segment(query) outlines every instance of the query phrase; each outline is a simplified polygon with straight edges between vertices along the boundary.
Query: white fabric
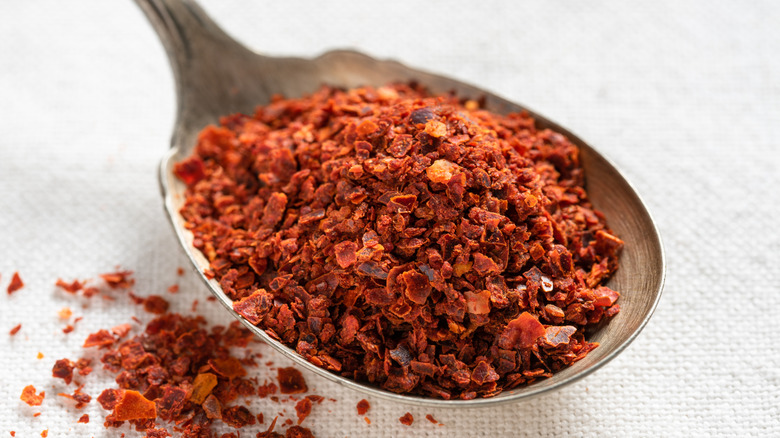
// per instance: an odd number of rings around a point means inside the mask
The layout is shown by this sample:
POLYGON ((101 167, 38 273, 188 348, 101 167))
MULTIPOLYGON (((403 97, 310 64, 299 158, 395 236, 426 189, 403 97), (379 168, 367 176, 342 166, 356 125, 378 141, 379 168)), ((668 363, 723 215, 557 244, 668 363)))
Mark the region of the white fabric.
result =
MULTIPOLYGON (((318 406, 304 423, 319 436, 780 436, 780 350, 778 344, 780 297, 780 85, 780 3, 770 1, 536 2, 463 1, 255 2, 209 0, 203 6, 234 35, 256 49, 272 54, 312 56, 333 48, 353 47, 381 58, 393 58, 480 85, 537 110, 578 133, 616 163, 644 197, 662 232, 668 257, 668 277, 664 295, 654 317, 635 343, 606 367, 578 383, 531 401, 489 409, 455 410, 422 409, 371 399, 370 426, 354 413, 361 396, 306 373, 313 392, 338 399, 318 406), (401 425, 397 419, 409 410, 416 419, 412 428, 401 425), (429 412, 446 425, 438 428, 423 419, 429 412)), ((50 437, 118 436, 102 427, 103 412, 94 401, 81 413, 55 394, 66 388, 49 377, 55 359, 79 357, 85 334, 128 321, 139 310, 126 301, 77 300, 53 289, 54 280, 92 277, 117 265, 136 271, 138 294, 165 294, 176 311, 188 312, 194 298, 212 323, 229 321, 219 305, 205 301, 207 290, 189 269, 183 278, 176 277, 176 267, 187 265, 163 213, 156 177, 157 164, 168 143, 175 107, 172 76, 157 37, 132 1, 0 1, 0 334, 0 436, 35 437, 48 428, 50 437), (18 396, 29 383, 48 394, 41 409, 24 406, 18 396), (84 318, 68 336, 56 312, 67 305, 84 318), (17 269, 27 286, 10 297, 4 290, 17 269), (87 426, 75 422, 84 411, 93 419, 87 426), (179 282, 182 292, 169 296, 166 287, 179 282), (19 322, 24 326, 13 339, 6 333, 19 322)), ((94 372, 84 390, 94 396, 112 383, 105 373, 94 372)), ((268 417, 278 406, 263 402, 254 405, 268 417)), ((266 346, 263 359, 288 364, 266 346)))

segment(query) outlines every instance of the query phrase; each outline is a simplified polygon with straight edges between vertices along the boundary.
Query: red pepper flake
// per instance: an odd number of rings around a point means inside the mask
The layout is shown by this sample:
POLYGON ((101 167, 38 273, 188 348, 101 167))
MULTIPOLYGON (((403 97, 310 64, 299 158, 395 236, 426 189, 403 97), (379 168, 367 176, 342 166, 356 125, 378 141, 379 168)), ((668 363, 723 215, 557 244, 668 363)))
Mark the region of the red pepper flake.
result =
POLYGON ((157 411, 155 403, 147 399, 137 391, 129 390, 125 390, 121 392, 113 411, 109 418, 114 421, 122 421, 148 419, 155 419, 157 416, 157 411))
POLYGON ((135 284, 135 280, 131 277, 133 273, 132 271, 117 271, 117 272, 102 274, 99 275, 111 289, 126 289, 131 287, 135 284))
POLYGON ((16 432, 14 431, 10 431, 10 433, 11 437, 15 437, 16 436, 16 432))
POLYGON ((72 316, 72 312, 70 308, 68 307, 64 307, 58 311, 58 315, 60 319, 66 320, 70 318, 72 316))
POLYGON ((286 430, 285 438, 314 438, 314 436, 310 429, 295 425, 286 430))
POLYGON ((179 276, 183 276, 185 271, 184 270, 182 267, 178 267, 177 270, 177 275, 179 276))
POLYGON ((370 408, 370 403, 365 399, 361 399, 357 404, 357 411, 358 415, 363 415, 367 413, 367 412, 370 408))
POLYGON ((42 352, 38 352, 36 357, 40 360, 44 358, 44 354, 42 352))
MULTIPOLYGON (((204 412, 209 419, 222 419, 222 408, 220 403, 218 399, 211 393, 204 401, 202 405, 204 412)), ((258 420, 262 420, 262 413, 258 415, 258 420)))
POLYGON ((248 425, 254 425, 256 421, 255 417, 251 413, 245 406, 233 406, 222 410, 222 421, 235 428, 241 428, 248 425))
POLYGON ((173 284, 175 285, 171 285, 168 289, 168 292, 174 294, 179 292, 179 285, 177 284, 173 284))
POLYGON ((74 280, 70 284, 61 279, 57 279, 55 285, 60 288, 69 293, 74 294, 78 292, 84 288, 84 284, 78 280, 74 280))
POLYGON ((121 395, 121 391, 116 389, 109 388, 104 390, 98 397, 97 400, 98 402, 104 410, 113 410, 116 406, 121 395))
POLYGON ((87 394, 81 392, 81 387, 75 390, 73 394, 59 393, 58 395, 72 400, 76 402, 75 408, 80 409, 82 408, 91 401, 91 397, 87 394))
POLYGON ((129 332, 132 328, 133 327, 129 324, 125 323, 126 324, 121 324, 116 326, 111 329, 111 333, 120 339, 124 338, 129 332))
POLYGON ((241 364, 239 360, 233 357, 223 359, 219 358, 210 359, 208 362, 209 366, 218 374, 226 378, 231 379, 244 376, 247 374, 245 369, 241 364))
POLYGON ((539 322, 537 318, 528 312, 524 312, 514 319, 509 321, 499 340, 499 347, 506 349, 510 349, 518 347, 522 349, 527 349, 535 345, 537 339, 546 333, 544 326, 539 322))
POLYGON ((40 416, 41 414, 41 412, 37 412, 33 414, 33 417, 36 418, 40 416))
POLYGON ((62 329, 63 333, 68 334, 74 331, 75 327, 74 326, 69 324, 69 325, 62 329))
POLYGON ((216 375, 209 373, 203 373, 197 375, 192 383, 192 387, 189 400, 197 404, 202 404, 211 393, 212 390, 217 386, 218 382, 216 375))
POLYGON ((79 418, 78 423, 82 423, 86 424, 89 423, 90 418, 88 414, 84 414, 79 418))
POLYGON ((304 420, 304 419, 310 415, 312 408, 312 402, 308 398, 304 398, 296 403, 295 407, 296 413, 298 417, 298 421, 297 424, 300 425, 304 420))
POLYGON ((289 368, 279 368, 277 371, 277 375, 281 394, 292 394, 303 393, 308 390, 306 383, 300 371, 291 367, 289 368))
POLYGON ((413 423, 414 419, 411 413, 407 412, 403 416, 399 418, 399 420, 403 425, 407 426, 411 426, 413 423))
POLYGON ((9 332, 10 336, 14 336, 15 335, 21 330, 22 326, 22 324, 21 323, 13 327, 9 332))
POLYGON ((84 348, 94 347, 96 346, 101 349, 109 347, 116 342, 115 336, 106 330, 102 329, 97 332, 89 335, 88 336, 83 345, 84 348))
POLYGON ((427 414, 426 417, 427 420, 434 424, 438 424, 438 422, 431 414, 427 414))
POLYGON ((48 429, 46 429, 42 431, 40 435, 43 438, 49 437, 48 436, 48 429))
POLYGON ((271 381, 270 383, 266 383, 258 386, 258 396, 261 398, 265 398, 270 395, 276 394, 278 389, 277 385, 271 381))
POLYGON ((143 303, 144 309, 147 312, 159 315, 163 314, 167 311, 169 307, 169 303, 165 299, 158 295, 151 295, 145 299, 143 303))
POLYGON ((53 367, 52 372, 52 376, 56 378, 60 378, 64 380, 66 384, 70 384, 72 380, 73 376, 73 370, 75 367, 74 363, 68 359, 61 359, 56 361, 53 367))
POLYGON ((36 395, 36 388, 32 385, 27 385, 23 390, 20 399, 30 406, 40 406, 45 396, 45 391, 41 391, 40 393, 36 395))
POLYGON ((205 178, 205 169, 203 161, 201 159, 193 157, 182 162, 178 163, 174 166, 174 174, 184 182, 189 185, 194 184, 205 178))
POLYGON ((369 425, 371 424, 371 420, 367 417, 365 417, 363 418, 365 422, 369 425))
POLYGON ((15 272, 12 277, 11 281, 8 286, 7 288, 7 292, 9 295, 15 292, 24 287, 24 284, 18 272, 15 272))

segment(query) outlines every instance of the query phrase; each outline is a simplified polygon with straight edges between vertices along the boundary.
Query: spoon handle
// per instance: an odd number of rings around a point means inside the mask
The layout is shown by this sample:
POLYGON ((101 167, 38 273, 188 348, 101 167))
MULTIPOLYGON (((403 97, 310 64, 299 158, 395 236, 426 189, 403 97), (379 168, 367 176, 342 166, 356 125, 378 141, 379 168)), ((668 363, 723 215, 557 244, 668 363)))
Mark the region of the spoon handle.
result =
POLYGON ((256 105, 270 99, 267 83, 273 75, 269 74, 269 58, 252 52, 225 33, 194 0, 135 0, 158 35, 167 53, 175 79, 178 106, 176 126, 172 137, 172 146, 191 142, 192 132, 197 132, 208 124, 217 122, 215 115, 224 115, 239 111, 252 111, 256 105))

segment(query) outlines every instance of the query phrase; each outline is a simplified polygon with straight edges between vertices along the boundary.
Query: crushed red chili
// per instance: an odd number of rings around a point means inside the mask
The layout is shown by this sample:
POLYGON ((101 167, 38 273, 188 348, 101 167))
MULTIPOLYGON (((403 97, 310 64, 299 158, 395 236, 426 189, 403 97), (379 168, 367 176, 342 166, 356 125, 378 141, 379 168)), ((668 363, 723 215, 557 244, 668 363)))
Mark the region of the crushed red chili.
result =
POLYGON ((30 406, 41 406, 42 402, 45 397, 45 391, 42 391, 38 394, 36 394, 36 388, 32 385, 27 385, 23 390, 20 399, 30 406))
POLYGON ((371 408, 370 403, 365 399, 363 399, 358 402, 356 407, 358 415, 363 415, 367 413, 367 411, 371 408))
POLYGON ((15 335, 21 330, 22 326, 22 324, 20 323, 12 328, 9 332, 10 336, 14 336, 15 335))
POLYGON ((282 394, 292 394, 303 393, 308 390, 305 380, 299 370, 295 368, 289 367, 287 368, 279 368, 277 371, 277 375, 279 383, 279 389, 282 394))
POLYGON ((82 423, 86 424, 89 423, 90 418, 88 414, 84 414, 79 418, 78 423, 82 423))
POLYGON ((24 287, 24 283, 21 278, 18 272, 15 272, 12 277, 10 282, 7 288, 7 292, 9 295, 23 288, 24 287))
POLYGON ((403 425, 410 426, 413 424, 414 419, 411 413, 407 412, 403 416, 399 418, 399 420, 403 425))
POLYGON ((297 424, 300 425, 304 420, 307 417, 311 414, 312 408, 312 402, 309 398, 304 398, 296 403, 295 408, 298 419, 297 424))
POLYGON ((313 95, 297 99, 276 98, 252 116, 232 115, 201 131, 193 155, 174 169, 188 187, 182 214, 194 236, 194 244, 211 263, 205 274, 217 279, 238 313, 321 368, 398 393, 416 393, 445 399, 487 397, 549 375, 579 360, 598 345, 585 340, 585 329, 618 312, 618 293, 602 285, 616 269, 621 244, 588 200, 578 148, 562 134, 538 127, 528 113, 497 115, 481 109, 476 101, 461 104, 455 96, 433 97, 415 86, 395 85, 346 91, 325 87, 313 95))

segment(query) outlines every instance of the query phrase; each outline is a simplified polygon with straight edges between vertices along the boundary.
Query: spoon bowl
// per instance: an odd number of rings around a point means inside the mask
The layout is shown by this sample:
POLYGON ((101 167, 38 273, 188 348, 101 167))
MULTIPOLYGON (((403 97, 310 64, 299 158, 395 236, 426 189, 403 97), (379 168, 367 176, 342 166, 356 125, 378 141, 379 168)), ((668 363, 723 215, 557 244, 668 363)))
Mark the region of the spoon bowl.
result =
POLYGON ((274 58, 255 53, 234 40, 219 28, 196 3, 190 0, 136 0, 160 38, 166 50, 175 76, 178 110, 170 148, 163 158, 160 167, 160 182, 165 208, 180 243, 209 289, 231 314, 264 341, 300 366, 324 378, 368 395, 414 405, 433 407, 472 407, 494 405, 522 400, 545 393, 579 380, 605 364, 626 348, 648 321, 660 297, 665 275, 665 261, 659 233, 638 194, 612 164, 577 136, 543 116, 479 88, 445 77, 410 68, 394 61, 377 60, 354 51, 333 51, 310 60, 290 57, 274 58), (173 175, 174 164, 190 155, 200 131, 209 124, 217 123, 220 116, 239 112, 251 114, 256 106, 268 103, 275 93, 295 98, 315 91, 323 84, 344 88, 363 86, 380 86, 388 83, 414 81, 424 86, 433 94, 454 93, 462 98, 482 99, 486 109, 501 114, 526 110, 535 118, 539 128, 549 128, 565 135, 580 148, 589 196, 595 207, 603 212, 610 226, 626 243, 620 257, 620 268, 607 285, 620 292, 621 311, 607 324, 590 333, 589 341, 601 344, 583 359, 545 379, 526 386, 505 391, 495 397, 470 400, 446 400, 398 394, 339 376, 314 365, 237 314, 216 280, 208 279, 203 273, 210 263, 192 244, 193 238, 179 212, 184 203, 186 186, 173 175))

